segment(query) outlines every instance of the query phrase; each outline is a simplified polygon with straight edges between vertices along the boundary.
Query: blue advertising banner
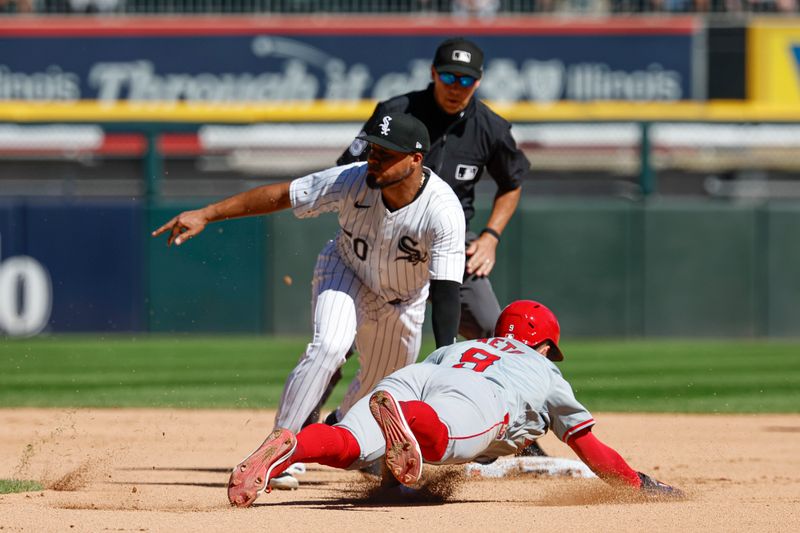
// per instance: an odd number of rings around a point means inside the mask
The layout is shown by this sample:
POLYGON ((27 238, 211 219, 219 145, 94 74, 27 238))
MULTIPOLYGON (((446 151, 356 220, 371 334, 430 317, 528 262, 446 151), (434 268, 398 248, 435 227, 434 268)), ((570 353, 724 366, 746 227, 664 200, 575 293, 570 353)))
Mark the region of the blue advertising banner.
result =
POLYGON ((0 203, 0 335, 27 336, 41 332, 98 331, 138 331, 143 329, 144 304, 142 278, 145 263, 140 236, 143 230, 140 204, 132 202, 67 202, 59 200, 27 200, 23 202, 0 203))
POLYGON ((324 26, 297 23, 281 25, 279 21, 237 24, 236 18, 199 23, 191 19, 160 25, 138 19, 118 21, 115 28, 80 21, 44 20, 26 27, 24 21, 0 29, 0 100, 63 101, 94 99, 104 102, 139 101, 240 102, 383 99, 409 90, 424 88, 430 79, 430 64, 435 47, 443 40, 454 35, 468 36, 484 49, 486 58, 484 78, 478 96, 498 102, 538 102, 603 100, 668 101, 693 99, 693 50, 696 28, 684 18, 660 20, 657 24, 637 23, 500 23, 470 26, 451 23, 422 28, 399 21, 379 32, 374 24, 341 21, 324 26))
POLYGON ((29 251, 26 235, 26 209, 22 203, 5 200, 0 202, 0 335, 23 336, 34 335, 46 329, 50 323, 53 296, 51 278, 47 269, 38 258, 29 251))

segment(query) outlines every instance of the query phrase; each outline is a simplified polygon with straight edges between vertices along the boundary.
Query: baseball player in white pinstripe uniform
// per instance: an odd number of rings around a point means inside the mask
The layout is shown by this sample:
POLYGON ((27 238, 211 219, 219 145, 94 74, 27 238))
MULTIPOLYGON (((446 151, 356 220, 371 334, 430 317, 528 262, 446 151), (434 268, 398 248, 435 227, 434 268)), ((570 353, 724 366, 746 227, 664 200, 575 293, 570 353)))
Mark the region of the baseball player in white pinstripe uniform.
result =
MULTIPOLYGON (((350 386, 340 409, 341 416, 382 378, 397 369, 415 362, 418 355, 429 280, 450 281, 456 289, 463 275, 464 253, 458 251, 458 240, 464 231, 463 212, 455 195, 439 177, 420 166, 418 176, 401 178, 412 186, 413 201, 393 211, 385 206, 383 196, 387 189, 371 186, 368 171, 381 164, 378 158, 374 163, 345 165, 292 181, 290 195, 295 214, 300 218, 338 210, 340 229, 336 239, 325 246, 318 259, 313 282, 315 338, 306 355, 289 377, 281 400, 276 425, 298 431, 318 401, 333 373, 344 361, 343 357, 354 339, 362 358, 360 371, 350 386), (310 355, 319 340, 323 340, 329 353, 321 356, 332 363, 320 368, 317 354, 310 355)), ((388 115, 366 140, 379 146, 379 156, 395 158, 407 148, 388 140, 394 131, 399 136, 408 123, 423 132, 425 127, 408 115, 388 115)), ((452 328, 440 339, 442 344, 453 342, 456 330, 452 328)))
POLYGON ((154 236, 169 232, 168 244, 180 244, 202 231, 208 222, 249 215, 265 214, 291 207, 298 218, 311 217, 326 212, 338 211, 339 231, 318 256, 312 287, 313 338, 297 366, 289 375, 279 405, 275 426, 297 432, 316 405, 335 371, 344 363, 344 356, 354 341, 361 356, 361 368, 339 409, 342 416, 385 376, 417 360, 426 301, 430 295, 433 305, 433 329, 438 347, 455 341, 459 320, 459 287, 463 275, 465 223, 462 207, 451 188, 421 163, 430 143, 425 125, 409 114, 387 114, 362 138, 372 146, 368 161, 328 169, 285 183, 262 186, 198 210, 182 213, 154 232, 154 236))
POLYGON ((338 425, 311 424, 297 435, 285 429, 274 430, 259 448, 233 469, 228 486, 229 501, 236 506, 247 507, 266 489, 269 479, 296 461, 307 461, 340 468, 354 469, 383 456, 389 473, 402 485, 418 485, 424 464, 460 464, 472 461, 486 462, 503 455, 513 454, 551 430, 564 442, 601 478, 612 484, 630 486, 651 495, 674 497, 682 495, 681 491, 632 469, 620 455, 592 434, 594 418, 575 397, 572 389, 553 362, 564 359, 559 346, 560 329, 555 315, 541 303, 523 300, 512 303, 501 313, 495 328, 495 337, 457 343, 438 349, 421 363, 407 366, 382 379, 370 396, 359 401, 338 425))

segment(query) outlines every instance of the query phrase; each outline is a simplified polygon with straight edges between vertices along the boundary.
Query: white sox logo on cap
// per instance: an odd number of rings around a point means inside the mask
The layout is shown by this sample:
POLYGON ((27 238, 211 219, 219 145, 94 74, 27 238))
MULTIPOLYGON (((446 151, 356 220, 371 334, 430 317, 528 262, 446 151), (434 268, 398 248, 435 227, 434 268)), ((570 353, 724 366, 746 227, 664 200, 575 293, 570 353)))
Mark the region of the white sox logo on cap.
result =
POLYGON ((429 136, 425 125, 412 115, 403 113, 387 113, 380 115, 368 124, 366 130, 358 136, 358 139, 380 146, 384 148, 402 153, 421 152, 427 152, 430 147, 429 136))
POLYGON ((385 136, 389 134, 390 128, 389 126, 392 119, 390 116, 384 116, 382 120, 382 123, 380 127, 381 133, 381 134, 385 136))
POLYGON ((462 50, 454 50, 452 53, 452 60, 466 63, 470 63, 472 57, 470 52, 462 50))

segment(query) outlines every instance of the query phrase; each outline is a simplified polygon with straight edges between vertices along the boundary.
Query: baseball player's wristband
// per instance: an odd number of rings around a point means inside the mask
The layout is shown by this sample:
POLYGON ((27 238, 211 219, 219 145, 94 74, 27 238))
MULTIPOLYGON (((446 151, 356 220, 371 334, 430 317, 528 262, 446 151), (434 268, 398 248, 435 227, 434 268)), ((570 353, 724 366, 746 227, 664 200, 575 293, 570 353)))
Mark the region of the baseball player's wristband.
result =
POLYGON ((499 243, 500 239, 500 234, 496 231, 488 227, 483 229, 480 233, 481 235, 485 233, 489 234, 495 238, 499 243))

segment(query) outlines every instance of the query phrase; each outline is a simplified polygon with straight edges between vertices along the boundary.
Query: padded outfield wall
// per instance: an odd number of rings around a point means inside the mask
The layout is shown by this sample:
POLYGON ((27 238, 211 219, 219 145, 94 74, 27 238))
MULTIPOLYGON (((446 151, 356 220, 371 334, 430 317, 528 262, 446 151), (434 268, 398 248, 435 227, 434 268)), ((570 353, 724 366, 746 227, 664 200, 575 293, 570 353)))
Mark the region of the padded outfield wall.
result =
MULTIPOLYGON (((492 280, 502 304, 520 297, 538 297, 556 309, 570 335, 609 337, 673 336, 747 337, 800 335, 800 255, 795 241, 800 231, 800 204, 789 202, 737 205, 692 201, 656 200, 645 202, 547 199, 531 200, 522 204, 504 235, 492 280)), ((268 331, 282 333, 302 333, 310 331, 310 280, 317 252, 338 227, 333 216, 301 221, 286 213, 259 221, 240 221, 177 250, 166 250, 161 242, 151 243, 151 301, 169 303, 153 315, 152 329, 159 331, 184 330, 268 331)), ((477 221, 489 215, 485 208, 478 211, 477 221)))
MULTIPOLYGON (((504 235, 492 280, 502 304, 521 296, 539 298, 557 310, 569 334, 605 337, 674 336, 799 336, 800 296, 800 256, 795 240, 800 231, 800 204, 779 202, 750 206, 674 201, 632 202, 543 199, 524 203, 504 235)), ((17 202, 0 206, 0 232, 6 266, 22 255, 35 258, 50 276, 52 313, 44 331, 305 333, 310 330, 310 281, 316 254, 337 227, 334 217, 297 221, 289 213, 213 225, 201 237, 179 248, 167 248, 162 240, 146 240, 141 209, 128 205, 75 202, 68 206, 50 202, 17 202)), ((33 289, 5 280, 0 306, 18 305, 7 294, 33 289)), ((176 209, 154 207, 151 220, 167 220, 176 209)), ((486 218, 485 208, 476 216, 486 218)))

